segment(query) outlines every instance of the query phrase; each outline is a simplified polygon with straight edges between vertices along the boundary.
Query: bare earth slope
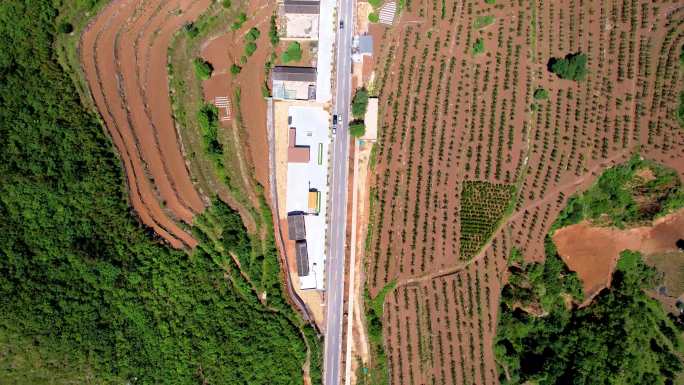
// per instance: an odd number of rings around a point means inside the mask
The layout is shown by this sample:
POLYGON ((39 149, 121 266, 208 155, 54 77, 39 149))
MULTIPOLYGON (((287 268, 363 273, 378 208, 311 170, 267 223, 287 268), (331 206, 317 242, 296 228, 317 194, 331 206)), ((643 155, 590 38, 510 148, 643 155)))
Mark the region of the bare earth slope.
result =
POLYGON ((205 203, 193 184, 187 169, 172 117, 168 92, 167 69, 167 50, 172 34, 186 23, 197 18, 210 4, 210 0, 143 1, 115 0, 106 7, 91 23, 82 36, 80 47, 81 59, 93 98, 123 161, 128 181, 131 203, 143 222, 174 247, 194 247, 196 242, 189 233, 180 226, 179 222, 192 223, 193 217, 204 209, 205 203))

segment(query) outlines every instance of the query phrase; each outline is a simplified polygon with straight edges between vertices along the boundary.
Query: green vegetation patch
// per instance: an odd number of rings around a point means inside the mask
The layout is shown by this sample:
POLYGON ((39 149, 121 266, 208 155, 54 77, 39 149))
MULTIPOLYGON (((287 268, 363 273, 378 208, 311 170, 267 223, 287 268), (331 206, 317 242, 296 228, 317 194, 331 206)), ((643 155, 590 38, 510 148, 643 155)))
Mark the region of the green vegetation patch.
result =
POLYGON ((300 61, 302 57, 302 53, 301 46, 299 42, 291 42, 281 56, 282 62, 286 64, 292 62, 296 62, 300 61))
POLYGON ((536 88, 533 94, 534 99, 537 100, 544 100, 548 99, 549 95, 548 91, 546 89, 542 88, 536 88))
POLYGON ((378 23, 379 21, 379 17, 378 13, 374 12, 370 12, 368 15, 368 20, 373 23, 378 23))
POLYGON ((193 64, 195 71, 197 77, 202 80, 206 80, 210 78, 213 72, 213 67, 210 63, 206 61, 201 58, 196 58, 193 60, 193 64))
POLYGON ((247 15, 243 12, 240 12, 233 23, 231 25, 231 29, 234 31, 240 29, 247 19, 247 15))
POLYGON ((655 286, 655 270, 644 264, 639 253, 626 251, 622 254, 612 278, 611 288, 601 292, 588 307, 578 308, 575 304, 581 297, 581 286, 575 274, 568 271, 547 237, 547 257, 545 263, 513 265, 509 268, 510 278, 502 293, 500 316, 494 350, 501 384, 671 384, 683 367, 679 357, 682 348, 681 333, 656 301, 647 296, 644 290, 655 286))
POLYGON ((349 126, 349 130, 350 134, 354 137, 362 137, 365 133, 365 125, 363 121, 353 121, 355 122, 351 122, 349 126))
POLYGON ((576 81, 585 80, 587 73, 586 65, 587 63, 587 58, 585 54, 581 53, 567 54, 565 58, 553 58, 549 60, 548 69, 562 79, 566 79, 576 81))
POLYGON ((384 348, 384 343, 382 322, 385 297, 389 293, 396 287, 396 281, 391 281, 381 289, 375 297, 371 297, 370 293, 366 287, 364 297, 369 341, 371 349, 371 361, 368 369, 360 380, 360 384, 367 384, 380 385, 389 384, 387 358, 384 348))
POLYGON ((351 108, 353 117, 357 119, 364 119, 367 110, 368 104, 369 92, 364 88, 359 88, 356 92, 352 100, 352 104, 351 108))
POLYGON ((510 206, 514 193, 514 186, 505 184, 498 184, 482 181, 465 181, 462 188, 460 214, 461 233, 460 240, 460 252, 462 260, 467 260, 475 256, 491 237, 510 206))
POLYGON ((473 45, 471 52, 474 55, 478 55, 484 52, 485 50, 484 41, 482 37, 476 39, 473 45))
POLYGON ((558 228, 579 222, 586 219, 598 225, 608 225, 622 228, 635 225, 646 224, 657 217, 670 213, 684 206, 684 191, 676 171, 665 167, 655 162, 643 159, 636 154, 628 162, 606 170, 588 190, 581 194, 570 198, 566 207, 559 215, 553 228, 558 228))
POLYGON ((302 323, 285 301, 272 237, 258 242, 243 227, 240 215, 218 201, 201 220, 207 223, 193 232, 206 235, 200 247, 190 254, 168 248, 131 215, 121 164, 98 118, 82 106, 72 78, 62 70, 53 51, 59 2, 34 0, 19 2, 4 2, 0 7, 0 41, 2 84, 0 88, 0 172, 4 181, 0 185, 0 272, 0 297, 0 384, 199 384, 300 384, 307 344, 315 352, 317 340, 301 337, 302 323), (239 273, 230 253, 245 261, 245 276, 239 273), (258 297, 254 290, 267 295, 258 297))
POLYGON ((474 21, 473 26, 476 29, 480 29, 490 25, 494 23, 495 19, 493 16, 489 15, 485 15, 483 16, 477 16, 474 21))

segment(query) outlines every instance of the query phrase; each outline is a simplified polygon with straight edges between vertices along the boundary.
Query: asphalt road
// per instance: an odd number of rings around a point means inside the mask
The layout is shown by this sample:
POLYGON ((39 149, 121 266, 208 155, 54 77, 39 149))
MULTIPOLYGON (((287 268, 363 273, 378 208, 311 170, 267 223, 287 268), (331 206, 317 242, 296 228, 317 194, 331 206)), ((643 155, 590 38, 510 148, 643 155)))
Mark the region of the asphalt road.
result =
POLYGON ((338 116, 338 125, 333 144, 332 165, 333 169, 331 182, 330 197, 329 248, 327 259, 326 300, 326 321, 324 355, 324 385, 336 385, 340 383, 340 371, 344 289, 346 212, 347 202, 348 155, 349 143, 348 127, 351 93, 351 49, 353 22, 353 0, 339 0, 336 53, 336 84, 334 108, 338 116), (340 29, 339 22, 343 23, 344 27, 340 29))

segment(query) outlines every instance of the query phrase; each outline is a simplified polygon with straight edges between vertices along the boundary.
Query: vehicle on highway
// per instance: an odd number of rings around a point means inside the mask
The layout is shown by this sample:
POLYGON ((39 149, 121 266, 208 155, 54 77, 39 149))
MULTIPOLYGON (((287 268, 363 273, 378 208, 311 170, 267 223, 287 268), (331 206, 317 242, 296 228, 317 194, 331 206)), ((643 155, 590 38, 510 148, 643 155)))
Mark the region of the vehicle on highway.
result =
POLYGON ((340 29, 343 29, 344 27, 344 22, 342 21, 339 22, 340 29))
POLYGON ((332 128, 331 126, 333 137, 336 133, 336 129, 338 124, 338 115, 336 114, 334 114, 332 120, 332 128))

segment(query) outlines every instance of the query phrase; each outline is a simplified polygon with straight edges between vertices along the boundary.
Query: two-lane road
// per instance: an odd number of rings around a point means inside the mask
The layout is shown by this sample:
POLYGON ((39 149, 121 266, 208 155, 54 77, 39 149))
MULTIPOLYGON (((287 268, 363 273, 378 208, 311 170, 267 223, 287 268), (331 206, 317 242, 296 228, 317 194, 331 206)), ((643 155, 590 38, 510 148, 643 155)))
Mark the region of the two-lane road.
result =
POLYGON ((327 308, 324 347, 324 385, 336 385, 340 383, 341 340, 342 334, 345 260, 345 246, 347 202, 348 155, 349 144, 348 125, 351 94, 351 48, 353 24, 353 0, 339 0, 338 11, 336 58, 336 84, 334 108, 338 116, 338 126, 333 145, 332 164, 332 174, 330 196, 329 248, 327 257, 326 302, 327 308))

